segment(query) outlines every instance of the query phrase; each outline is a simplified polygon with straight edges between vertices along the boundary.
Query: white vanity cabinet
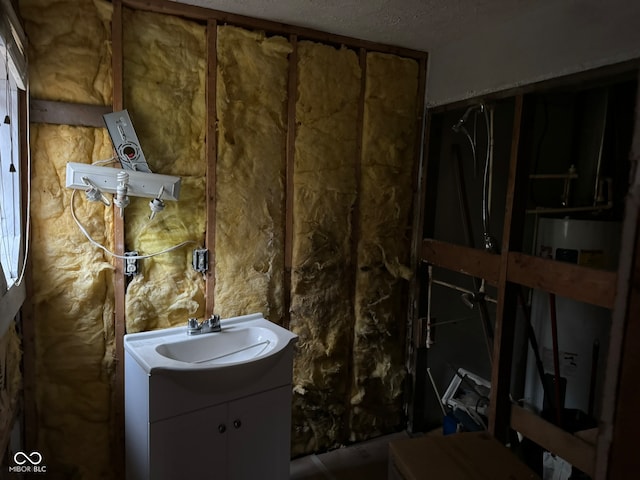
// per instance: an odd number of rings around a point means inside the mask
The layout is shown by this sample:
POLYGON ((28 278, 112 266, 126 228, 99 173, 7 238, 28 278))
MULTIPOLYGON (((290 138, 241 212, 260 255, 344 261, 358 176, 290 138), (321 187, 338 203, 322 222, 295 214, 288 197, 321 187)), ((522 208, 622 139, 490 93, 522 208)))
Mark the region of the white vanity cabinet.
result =
POLYGON ((172 480, 180 478, 199 479, 227 479, 240 480, 273 479, 289 479, 290 437, 290 422, 291 386, 285 386, 225 403, 150 424, 149 432, 151 441, 149 453, 150 477, 155 480, 172 480))
POLYGON ((191 480, 284 480, 289 478, 292 387, 293 348, 298 336, 265 320, 259 314, 222 321, 222 332, 209 334, 209 338, 188 338, 185 328, 175 328, 162 331, 136 333, 125 336, 125 424, 126 480, 173 480, 184 478, 191 480), (236 350, 243 358, 238 361, 230 361, 236 350), (258 353, 250 357, 246 356, 249 348, 258 353), (271 335, 265 328, 276 333, 271 335))

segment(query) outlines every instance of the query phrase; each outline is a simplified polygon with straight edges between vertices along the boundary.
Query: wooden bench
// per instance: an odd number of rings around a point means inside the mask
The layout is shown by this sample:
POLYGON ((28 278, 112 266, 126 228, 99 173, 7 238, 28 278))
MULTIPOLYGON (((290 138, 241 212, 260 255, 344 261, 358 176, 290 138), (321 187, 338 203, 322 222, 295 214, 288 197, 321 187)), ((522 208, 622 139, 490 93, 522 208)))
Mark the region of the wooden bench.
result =
POLYGON ((515 456, 511 451, 486 432, 468 432, 442 436, 426 436, 417 438, 397 440, 389 443, 388 480, 540 480, 538 476, 515 456))

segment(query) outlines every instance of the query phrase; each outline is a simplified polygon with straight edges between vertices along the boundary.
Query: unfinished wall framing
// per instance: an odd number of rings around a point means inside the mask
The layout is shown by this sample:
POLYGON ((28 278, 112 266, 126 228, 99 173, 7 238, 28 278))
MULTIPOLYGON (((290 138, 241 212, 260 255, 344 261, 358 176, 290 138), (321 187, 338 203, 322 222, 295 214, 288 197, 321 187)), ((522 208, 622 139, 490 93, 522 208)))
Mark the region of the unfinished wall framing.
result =
POLYGON ((20 404, 19 398, 23 385, 22 381, 21 362, 23 354, 21 346, 21 340, 19 334, 17 333, 15 324, 12 324, 0 337, 0 410, 4 414, 0 418, 0 451, 4 452, 10 442, 10 439, 16 418, 19 412, 20 404))
POLYGON ((418 99, 419 65, 413 60, 375 52, 367 53, 367 76, 363 128, 359 228, 355 302, 355 336, 353 348, 354 380, 351 395, 351 440, 359 440, 391 430, 402 422, 402 405, 405 378, 404 359, 405 318, 408 304, 405 292, 412 275, 410 266, 411 224, 413 191, 406 187, 413 182, 415 163, 407 160, 415 157, 415 139, 418 132, 416 120, 416 107, 418 99))
MULTIPOLYGON (((461 244, 462 234, 442 236, 444 222, 436 222, 439 202, 423 203, 424 235, 420 254, 424 263, 439 270, 483 279, 497 290, 491 372, 491 391, 487 427, 488 431, 503 442, 509 442, 509 432, 517 431, 529 441, 565 460, 588 478, 618 478, 618 472, 633 470, 628 440, 637 421, 629 409, 624 416, 616 410, 623 404, 636 405, 637 395, 624 395, 636 389, 635 380, 621 381, 620 361, 634 363, 634 353, 624 348, 623 343, 633 351, 638 340, 633 328, 626 329, 637 317, 637 294, 630 294, 634 267, 637 275, 638 231, 638 203, 635 196, 640 178, 634 164, 638 157, 639 133, 637 83, 637 64, 591 71, 497 94, 482 99, 483 104, 501 107, 509 120, 502 136, 509 163, 493 172, 506 172, 505 213, 499 220, 501 230, 499 255, 461 244), (563 316, 578 317, 584 331, 571 331, 578 337, 590 339, 588 307, 607 313, 596 321, 607 329, 606 362, 603 367, 603 354, 591 364, 593 379, 588 395, 579 392, 590 404, 585 417, 594 419, 593 429, 578 431, 567 427, 567 418, 544 417, 530 397, 522 399, 525 387, 516 380, 525 376, 526 364, 518 364, 518 350, 529 351, 537 334, 538 349, 544 352, 544 339, 536 331, 533 339, 526 339, 516 319, 520 312, 537 306, 524 298, 527 290, 582 305, 580 313, 567 309, 563 316), (615 224, 622 219, 622 235, 610 245, 619 262, 562 262, 559 255, 546 257, 531 245, 538 216, 615 224), (549 201, 531 193, 540 174, 549 172, 549 167, 564 169, 562 161, 571 162, 589 184, 594 172, 587 167, 597 155, 579 156, 585 151, 607 150, 608 131, 615 131, 615 148, 605 158, 602 169, 616 172, 612 178, 620 196, 603 208, 593 208, 587 199, 588 214, 580 215, 585 196, 577 195, 577 203, 558 209, 547 207, 549 201), (570 129, 575 129, 569 137, 579 148, 571 156, 560 154, 559 161, 540 165, 537 160, 546 156, 533 148, 542 129, 556 139, 570 129), (585 115, 591 100, 606 91, 608 112, 600 126, 603 143, 590 146, 593 130, 583 123, 585 117, 595 121, 602 117, 585 115), (549 118, 537 116, 540 103, 551 108, 549 118), (607 380, 601 391, 595 384, 601 373, 607 380), (574 104, 565 100, 573 95, 580 99, 574 104), (560 109, 549 98, 562 99, 560 109), (567 104, 576 110, 568 115, 567 104)), ((443 162, 450 160, 446 152, 451 151, 450 128, 465 109, 451 110, 450 106, 430 111, 432 143, 427 148, 425 187, 437 199, 437 189, 442 187, 443 162)), ((582 413, 581 400, 569 400, 570 394, 564 394, 560 405, 582 413)), ((431 279, 425 277, 417 296, 427 296, 431 279)), ((549 150, 563 152, 555 140, 549 143, 549 150)), ((535 471, 537 465, 525 456, 525 460, 535 471)), ((574 340, 559 332, 558 337, 570 342, 574 340)), ((571 238, 571 227, 567 222, 566 238, 571 238)), ((459 334, 454 334, 457 347, 462 344, 459 334)), ((574 353, 574 366, 580 363, 574 353)))
POLYGON ((255 32, 231 26, 219 26, 217 34, 217 79, 216 106, 218 122, 218 153, 216 161, 215 236, 215 283, 214 298, 216 312, 224 317, 255 312, 260 312, 274 322, 282 324, 285 318, 283 281, 284 269, 284 224, 286 120, 288 56, 292 49, 287 39, 281 36, 267 37, 263 32, 255 32))
MULTIPOLYGON (((112 157, 111 143, 104 129, 50 124, 31 124, 32 183, 31 238, 30 264, 31 318, 35 339, 35 372, 26 372, 25 387, 34 392, 34 398, 25 400, 35 403, 37 414, 37 438, 28 439, 31 449, 40 452, 51 470, 66 478, 111 478, 111 467, 116 450, 112 449, 112 375, 114 367, 113 291, 113 267, 108 257, 100 250, 92 247, 76 226, 71 216, 70 207, 73 198, 77 215, 94 238, 108 247, 113 247, 113 211, 101 205, 89 204, 81 197, 64 188, 65 166, 68 161, 89 163, 112 157)), ((111 51, 109 47, 111 6, 108 2, 51 2, 39 0, 20 1, 20 11, 29 40, 29 57, 31 96, 41 99, 99 105, 110 103, 112 89, 110 69, 111 51)))
MULTIPOLYGON (((142 262, 142 273, 126 283, 119 266, 87 243, 69 219, 69 196, 61 169, 67 161, 93 161, 111 156, 106 130, 68 125, 32 125, 34 168, 34 207, 49 205, 34 221, 37 264, 47 266, 31 273, 36 303, 32 320, 36 326, 39 449, 81 478, 114 478, 124 445, 116 434, 113 450, 108 449, 109 433, 123 429, 117 392, 123 390, 121 333, 169 327, 214 310, 225 317, 258 311, 300 335, 294 367, 293 456, 322 450, 401 428, 407 288, 414 182, 426 63, 425 54, 163 1, 155 2, 85 0, 80 11, 101 26, 102 39, 87 41, 80 35, 46 49, 35 40, 31 54, 36 98, 85 104, 112 104, 129 110, 151 170, 183 177, 182 197, 150 222, 145 199, 133 199, 122 222, 113 211, 76 199, 79 217, 109 245, 148 254, 189 239, 195 244, 142 262), (82 56, 92 60, 82 72, 57 62, 63 85, 48 82, 52 50, 68 56, 84 45, 82 56), (207 245, 212 261, 206 277, 193 271, 190 260, 193 247, 207 245), (67 408, 67 402, 80 400, 93 408, 94 415, 87 419, 67 408), (93 421, 95 443, 78 431, 93 421), (100 379, 90 394, 78 385, 100 379), (65 235, 60 242, 46 240, 45 234, 65 235), (55 353, 69 345, 72 356, 55 353), (75 352, 86 352, 86 360, 78 361, 75 352), (105 72, 112 72, 113 80, 103 80, 105 72), (78 329, 90 336, 70 335, 78 329), (59 389, 66 382, 79 384, 59 389)), ((21 0, 21 10, 31 39, 51 39, 73 2, 21 0)))
POLYGON ((355 51, 302 40, 298 46, 295 154, 293 172, 293 220, 290 327, 300 337, 294 371, 294 454, 329 447, 343 440, 349 393, 353 314, 352 297, 354 274, 354 261, 352 257, 353 214, 356 204, 358 179, 354 173, 358 142, 358 117, 361 77, 358 55, 355 51))
POLYGON ((126 328, 130 333, 174 326, 185 322, 186 317, 204 317, 204 278, 190 267, 193 248, 204 247, 206 166, 205 155, 205 97, 206 27, 177 17, 125 8, 123 12, 123 80, 124 106, 129 112, 152 172, 181 176, 181 196, 178 202, 167 202, 164 210, 150 221, 148 199, 132 199, 125 212, 125 248, 145 255, 161 251, 186 241, 191 243, 172 252, 141 261, 141 272, 128 283, 126 294, 126 328))

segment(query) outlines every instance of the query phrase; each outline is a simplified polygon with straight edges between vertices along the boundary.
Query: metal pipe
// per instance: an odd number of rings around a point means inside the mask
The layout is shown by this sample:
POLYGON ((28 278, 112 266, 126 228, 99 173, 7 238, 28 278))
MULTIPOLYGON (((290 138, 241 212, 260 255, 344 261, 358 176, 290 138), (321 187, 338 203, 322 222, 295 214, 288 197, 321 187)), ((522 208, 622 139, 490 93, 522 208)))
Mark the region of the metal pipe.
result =
POLYGON ((441 397, 438 390, 430 370, 430 368, 427 368, 427 372, 432 385, 432 387, 438 399, 438 403, 440 406, 443 416, 443 417, 447 417, 447 413, 442 403, 441 397))
POLYGON ((429 264, 428 269, 428 278, 427 293, 428 297, 427 304, 427 309, 426 316, 427 314, 426 330, 425 347, 430 348, 433 343, 431 336, 431 311, 432 295, 433 273, 433 266, 429 264))
POLYGON ((490 108, 488 113, 486 107, 483 109, 486 126, 487 136, 487 148, 484 168, 483 179, 482 214, 484 245, 485 250, 492 252, 496 252, 496 247, 495 242, 490 233, 490 210, 492 183, 493 144, 493 108, 490 108))
POLYGON ((482 110, 483 105, 481 104, 476 104, 478 105, 473 105, 467 108, 467 109, 457 123, 452 126, 452 130, 455 132, 459 132, 467 121, 470 114, 473 110, 478 109, 482 110))
POLYGON ((554 382, 555 402, 556 424, 558 427, 562 427, 562 411, 564 406, 561 403, 561 380, 559 362, 559 353, 557 329, 556 299, 555 294, 549 293, 549 299, 551 323, 552 335, 553 364, 554 368, 554 382))
POLYGON ((588 406, 588 415, 593 417, 594 413, 595 397, 597 375, 599 354, 599 349, 600 345, 597 339, 593 344, 592 349, 592 359, 590 377, 589 397, 588 406))
MULTIPOLYGON (((454 132, 462 131, 466 136, 471 144, 474 162, 474 173, 476 162, 476 146, 464 126, 471 111, 476 108, 483 113, 487 138, 483 177, 481 215, 482 219, 484 247, 486 251, 493 252, 497 250, 494 239, 491 237, 489 223, 492 187, 493 143, 493 108, 488 112, 484 103, 467 108, 461 119, 452 127, 454 132)), ((481 280, 480 287, 474 278, 474 285, 478 292, 471 292, 450 284, 444 285, 463 292, 462 300, 471 308, 477 303, 482 325, 490 363, 492 363, 493 347, 493 332, 484 292, 485 280, 481 280)), ((460 193, 461 184, 458 188, 460 193)))
POLYGON ((472 105, 467 109, 457 123, 452 126, 453 132, 463 132, 471 145, 474 163, 474 172, 476 167, 476 146, 474 141, 464 126, 471 112, 477 109, 484 114, 487 138, 485 161, 483 172, 482 216, 484 246, 485 250, 495 252, 496 248, 495 242, 490 233, 489 227, 489 223, 492 183, 493 143, 493 107, 488 113, 487 108, 484 104, 472 105))
POLYGON ((475 138, 472 138, 468 131, 464 125, 467 121, 469 115, 473 110, 478 108, 482 109, 482 105, 475 105, 470 107, 464 112, 463 116, 459 119, 457 123, 452 126, 452 130, 457 133, 462 132, 467 139, 470 145, 472 152, 473 163, 474 169, 474 176, 475 176, 477 165, 475 138))
MULTIPOLYGON (((458 291, 462 293, 471 295, 475 297, 475 292, 469 290, 450 283, 434 279, 430 282, 433 284, 449 288, 458 291)), ((493 303, 497 303, 497 300, 485 295, 485 300, 493 303)))
POLYGON ((479 310, 480 314, 481 322, 483 329, 488 356, 489 364, 493 366, 493 329, 490 321, 490 317, 486 301, 483 294, 476 299, 479 306, 479 310))
MULTIPOLYGON (((561 202, 564 207, 566 207, 569 205, 571 186, 571 178, 566 178, 564 182, 564 189, 562 198, 562 202, 561 202)), ((576 171, 574 165, 571 165, 569 169, 569 173, 570 175, 576 171)))
POLYGON ((530 346, 534 354, 535 362, 536 367, 543 390, 549 399, 548 385, 545 381, 543 363, 540 355, 540 351, 532 321, 530 312, 525 301, 522 285, 518 290, 518 301, 525 317, 528 340, 529 340, 530 346))
POLYGON ((602 154, 604 145, 606 126, 606 122, 608 110, 608 90, 605 90, 604 103, 604 115, 602 129, 602 133, 600 141, 598 156, 596 167, 596 171, 594 187, 594 191, 593 206, 597 205, 598 201, 598 195, 600 179, 601 168, 602 158, 602 154))
MULTIPOLYGON (((453 168, 462 220, 463 231, 467 246, 474 248, 475 245, 471 219, 468 204, 465 185, 464 172, 462 162, 460 149, 458 145, 454 144, 452 147, 452 154, 454 158, 454 163, 453 168)), ((475 291, 479 291, 482 287, 480 280, 476 277, 472 277, 473 284, 475 291)))
POLYGON ((447 320, 438 322, 430 323, 431 327, 441 326, 446 325, 459 323, 461 322, 473 320, 476 316, 465 316, 467 317, 458 318, 451 320, 447 320))
MULTIPOLYGON (((528 179, 578 179, 578 173, 563 173, 565 174, 530 174, 528 179)), ((573 170, 569 169, 570 172, 573 170)), ((574 168, 573 172, 575 172, 574 168)))
POLYGON ((526 212, 528 214, 539 214, 562 213, 591 212, 595 212, 603 210, 611 209, 613 206, 611 199, 606 205, 591 206, 558 208, 546 208, 544 207, 532 209, 527 209, 526 212))

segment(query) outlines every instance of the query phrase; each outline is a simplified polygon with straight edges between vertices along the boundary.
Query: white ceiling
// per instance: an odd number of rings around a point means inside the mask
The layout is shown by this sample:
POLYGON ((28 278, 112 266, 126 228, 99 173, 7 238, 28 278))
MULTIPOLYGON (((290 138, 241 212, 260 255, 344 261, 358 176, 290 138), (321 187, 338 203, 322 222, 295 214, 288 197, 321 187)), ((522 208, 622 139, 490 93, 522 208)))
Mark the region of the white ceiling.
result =
POLYGON ((640 0, 485 0, 172 0, 250 17, 264 19, 370 41, 428 52, 427 105, 440 105, 607 65, 640 58, 640 0))
POLYGON ((265 19, 380 43, 427 51, 465 35, 469 30, 490 29, 529 8, 538 7, 544 3, 553 3, 558 0, 175 0, 180 2, 258 18, 265 19))

